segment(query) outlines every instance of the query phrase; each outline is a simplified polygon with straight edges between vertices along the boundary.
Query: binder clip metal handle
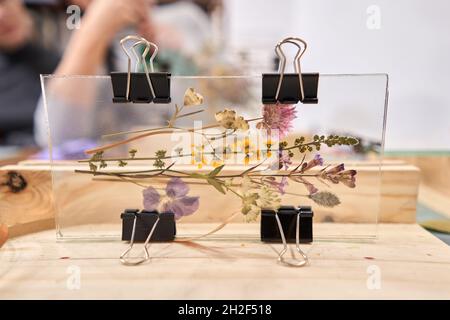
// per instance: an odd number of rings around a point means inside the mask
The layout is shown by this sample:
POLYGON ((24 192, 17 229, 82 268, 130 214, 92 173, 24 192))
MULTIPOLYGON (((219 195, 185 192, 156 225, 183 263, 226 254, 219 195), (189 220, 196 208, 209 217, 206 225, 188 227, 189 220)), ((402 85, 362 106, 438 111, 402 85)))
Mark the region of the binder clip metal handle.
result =
POLYGON ((302 267, 308 264, 309 262, 308 256, 301 250, 300 245, 300 213, 297 214, 296 223, 296 248, 297 252, 301 255, 303 259, 299 260, 293 257, 293 262, 286 260, 284 256, 288 249, 288 245, 286 239, 278 213, 275 213, 275 216, 280 233, 283 245, 283 249, 279 253, 277 261, 281 264, 290 267, 302 267))
POLYGON ((160 218, 159 215, 153 226, 144 244, 143 256, 134 257, 130 257, 129 255, 134 245, 135 232, 136 230, 137 215, 135 215, 133 223, 132 235, 131 236, 130 246, 121 254, 120 259, 121 263, 125 265, 130 266, 138 265, 147 261, 151 259, 148 251, 148 244, 158 224, 160 218))
POLYGON ((155 97, 155 93, 149 74, 148 68, 145 59, 152 46, 154 49, 152 56, 150 58, 150 64, 151 72, 154 72, 153 61, 158 51, 157 45, 141 37, 133 35, 128 35, 120 40, 120 44, 128 59, 127 83, 126 88, 126 100, 129 100, 129 96, 131 84, 131 61, 132 59, 125 45, 129 40, 137 41, 132 45, 132 49, 136 59, 135 71, 137 71, 137 67, 140 61, 143 66, 150 90, 153 97, 155 97), (145 45, 145 49, 140 58, 136 52, 137 45, 145 45))
POLYGON ((303 101, 304 99, 304 89, 302 76, 301 69, 300 60, 307 48, 307 43, 303 40, 299 38, 293 37, 288 37, 278 43, 275 48, 275 52, 280 60, 278 72, 280 73, 275 99, 278 100, 282 82, 283 81, 286 65, 286 57, 282 49, 282 45, 286 43, 291 43, 298 47, 297 53, 294 59, 294 67, 295 71, 298 75, 299 81, 300 96, 300 100, 303 101), (302 48, 302 44, 303 46, 303 51, 302 48))
POLYGON ((170 90, 171 74, 166 72, 154 72, 153 61, 159 51, 157 45, 139 36, 133 35, 128 35, 120 40, 120 44, 128 59, 128 65, 127 72, 110 72, 113 94, 113 103, 158 103, 167 104, 171 102, 170 90), (132 72, 131 67, 132 53, 136 59, 135 71, 132 72), (143 54, 137 53, 137 46, 144 46, 143 54), (147 65, 146 57, 150 52, 152 48, 153 50, 149 59, 150 69, 147 65), (138 72, 138 65, 141 64, 144 72, 138 72), (133 41, 132 45, 127 48, 126 43, 133 41))
POLYGON ((268 73, 262 75, 262 104, 269 104, 279 103, 286 104, 295 104, 299 102, 313 104, 318 104, 317 94, 318 88, 319 73, 302 73, 300 60, 307 49, 307 43, 302 39, 295 37, 288 37, 279 42, 275 47, 275 52, 279 60, 278 73, 268 73), (286 57, 281 46, 288 43, 294 45, 298 48, 297 53, 294 59, 294 65, 295 73, 286 73, 286 57))

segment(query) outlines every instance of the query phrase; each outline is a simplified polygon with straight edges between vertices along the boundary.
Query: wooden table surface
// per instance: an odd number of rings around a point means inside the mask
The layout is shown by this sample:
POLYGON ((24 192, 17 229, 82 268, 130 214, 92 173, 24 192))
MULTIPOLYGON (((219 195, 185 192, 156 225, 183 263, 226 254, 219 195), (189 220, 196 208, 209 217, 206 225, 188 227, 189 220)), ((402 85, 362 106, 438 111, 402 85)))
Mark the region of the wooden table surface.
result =
MULTIPOLYGON (((107 298, 166 299, 349 299, 393 299, 397 298, 450 299, 450 248, 416 224, 381 224, 378 231, 379 239, 375 241, 357 242, 318 242, 301 247, 310 254, 311 264, 304 268, 287 268, 277 264, 274 249, 280 249, 279 245, 272 246, 254 241, 231 241, 205 240, 188 243, 175 243, 153 244, 150 248, 151 254, 155 256, 149 263, 135 267, 127 267, 120 264, 118 257, 128 244, 120 242, 56 242, 53 229, 12 239, 0 250, 0 299, 21 298, 66 299, 107 298)), ((357 225, 339 225, 334 226, 342 232, 349 228, 357 228, 357 225)), ((202 225, 205 230, 212 226, 202 225)))

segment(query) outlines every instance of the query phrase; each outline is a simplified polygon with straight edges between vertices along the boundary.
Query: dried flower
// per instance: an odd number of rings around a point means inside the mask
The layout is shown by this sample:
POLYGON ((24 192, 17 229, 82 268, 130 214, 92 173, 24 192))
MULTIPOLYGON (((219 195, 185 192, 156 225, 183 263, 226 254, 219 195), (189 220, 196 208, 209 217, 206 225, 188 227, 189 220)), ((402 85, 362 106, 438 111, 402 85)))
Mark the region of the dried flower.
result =
POLYGON ((118 162, 118 166, 121 167, 125 167, 128 163, 126 161, 120 160, 118 162))
POLYGON ((345 170, 345 165, 342 163, 326 171, 325 174, 329 175, 333 175, 338 173, 344 170, 345 170))
POLYGON ((265 185, 258 189, 254 188, 252 183, 250 179, 246 176, 242 179, 241 190, 242 207, 241 211, 245 217, 246 221, 251 221, 256 219, 261 212, 262 209, 271 209, 275 210, 281 205, 281 200, 277 194, 269 187, 265 185))
POLYGON ((96 172, 98 168, 97 165, 96 165, 92 162, 87 163, 89 164, 90 171, 94 172, 94 173, 96 172))
POLYGON ((317 204, 321 206, 328 207, 333 207, 338 205, 341 203, 338 197, 334 194, 330 192, 326 191, 323 191, 312 194, 310 194, 309 197, 311 199, 317 204))
POLYGON ((263 179, 266 182, 276 190, 282 195, 284 195, 286 191, 287 190, 285 190, 288 185, 288 182, 287 177, 282 177, 280 181, 278 182, 275 177, 267 177, 263 179))
POLYGON ((275 130, 279 131, 280 138, 285 137, 292 128, 292 122, 296 117, 296 113, 295 106, 291 105, 276 103, 278 104, 269 104, 263 106, 263 121, 257 124, 257 128, 263 128, 275 130))
POLYGON ((174 153, 175 152, 177 156, 181 156, 183 152, 183 148, 181 147, 176 147, 178 148, 174 149, 174 153))
POLYGON ((337 184, 340 182, 347 186, 353 189, 356 185, 356 177, 357 171, 355 170, 345 170, 345 167, 343 163, 340 164, 328 170, 323 172, 320 176, 322 178, 332 182, 333 183, 337 184))
POLYGON ((256 193, 247 193, 242 195, 242 207, 241 211, 244 216, 246 217, 246 221, 250 221, 255 220, 260 213, 261 212, 261 208, 256 205, 256 199, 258 198, 258 194, 256 193))
POLYGON ((323 164, 323 158, 319 155, 321 154, 316 154, 313 159, 307 162, 303 163, 301 170, 301 172, 304 172, 311 169, 316 166, 322 166, 323 164))
POLYGON ((132 159, 135 158, 136 152, 137 154, 137 149, 130 149, 128 152, 130 156, 132 159))
POLYGON ((165 167, 165 163, 163 160, 166 156, 167 151, 165 150, 159 150, 155 152, 155 154, 156 158, 153 164, 153 166, 159 169, 163 169, 165 167))
POLYGON ((356 186, 356 178, 355 176, 357 172, 356 170, 346 170, 339 173, 339 178, 340 182, 341 182, 348 187, 353 188, 357 187, 356 186))
POLYGON ((156 210, 159 204, 161 197, 157 190, 150 186, 144 190, 143 191, 143 203, 144 209, 148 211, 152 211, 156 210))
POLYGON ((193 89, 195 88, 189 88, 185 91, 184 98, 184 106, 195 106, 200 105, 202 104, 204 100, 203 96, 198 93, 193 89))
POLYGON ((144 209, 150 211, 158 210, 160 212, 173 212, 176 219, 180 219, 181 217, 193 214, 199 207, 199 197, 186 196, 189 191, 189 186, 179 178, 173 178, 169 180, 165 190, 167 194, 162 197, 153 187, 149 187, 143 191, 143 199, 144 209))
POLYGON ((359 144, 359 140, 353 137, 346 136, 332 135, 327 136, 323 135, 319 136, 320 135, 314 135, 312 141, 305 143, 305 137, 300 137, 295 139, 294 146, 297 147, 300 153, 311 152, 315 148, 317 152, 321 149, 321 145, 324 144, 328 146, 328 147, 332 147, 336 145, 343 145, 354 146, 359 144))
POLYGON ((103 157, 104 151, 99 151, 97 152, 93 155, 92 156, 90 159, 92 161, 100 161, 103 157))
POLYGON ((249 129, 249 126, 247 121, 241 116, 237 116, 235 111, 234 110, 224 109, 224 110, 216 113, 215 116, 216 121, 224 128, 227 129, 241 130, 245 131, 249 129))
POLYGON ((279 150, 278 154, 279 156, 277 160, 269 166, 271 170, 280 170, 284 168, 286 171, 292 163, 291 156, 288 151, 284 150, 279 150))
POLYGON ((262 209, 270 209, 277 210, 281 203, 281 200, 277 194, 273 192, 273 190, 266 186, 262 186, 259 191, 258 193, 258 197, 256 201, 256 204, 262 209))
POLYGON ((304 179, 301 179, 309 193, 309 195, 311 195, 315 194, 319 191, 313 184, 308 181, 304 179))

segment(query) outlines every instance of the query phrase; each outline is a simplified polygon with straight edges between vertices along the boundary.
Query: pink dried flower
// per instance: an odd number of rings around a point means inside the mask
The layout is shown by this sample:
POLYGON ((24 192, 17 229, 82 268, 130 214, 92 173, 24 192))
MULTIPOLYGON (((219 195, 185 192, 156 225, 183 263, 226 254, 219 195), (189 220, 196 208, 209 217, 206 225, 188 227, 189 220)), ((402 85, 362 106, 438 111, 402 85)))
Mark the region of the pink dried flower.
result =
POLYGON ((284 138, 292 128, 292 123, 296 116, 296 111, 294 105, 281 104, 277 103, 278 104, 269 104, 263 106, 263 121, 257 124, 257 128, 263 128, 275 130, 279 131, 280 138, 284 138))

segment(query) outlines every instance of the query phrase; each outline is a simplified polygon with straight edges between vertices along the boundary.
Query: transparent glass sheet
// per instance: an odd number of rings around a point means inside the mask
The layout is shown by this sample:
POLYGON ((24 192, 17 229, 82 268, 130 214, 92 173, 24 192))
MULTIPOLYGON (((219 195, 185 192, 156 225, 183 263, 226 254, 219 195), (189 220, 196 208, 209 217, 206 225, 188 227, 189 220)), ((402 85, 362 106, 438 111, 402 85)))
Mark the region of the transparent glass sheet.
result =
POLYGON ((381 167, 387 95, 387 76, 382 74, 362 75, 320 75, 319 83, 318 104, 295 104, 296 117, 288 128, 289 114, 281 114, 281 119, 275 120, 277 114, 265 115, 261 99, 261 76, 206 77, 171 77, 171 104, 156 104, 114 103, 110 76, 43 76, 43 112, 48 120, 49 147, 52 163, 53 193, 56 212, 58 239, 121 239, 121 213, 127 208, 143 209, 147 206, 176 206, 182 197, 192 197, 190 205, 178 207, 182 217, 177 220, 177 237, 197 236, 210 231, 225 221, 226 225, 221 231, 204 238, 249 239, 259 240, 259 217, 256 210, 266 196, 260 193, 263 186, 284 205, 312 206, 314 213, 314 239, 366 239, 376 237, 376 226, 380 211, 381 167), (231 115, 230 129, 220 126, 215 115, 225 109, 233 110, 237 113, 231 115), (330 135, 356 139, 358 144, 352 145, 341 139, 342 144, 327 145, 330 135), (278 145, 284 141, 286 150, 280 154, 292 158, 279 170, 273 166, 280 163, 278 145), (195 105, 199 97, 192 94, 185 108, 185 91, 191 87, 204 98, 203 104, 195 105), (280 138, 273 125, 277 120, 285 137, 280 138), (249 131, 234 128, 246 125, 239 122, 240 116, 247 121, 249 131), (261 201, 257 203, 247 195, 255 191, 261 201), (170 122, 178 105, 179 115, 187 115, 170 122), (216 168, 222 168, 209 182, 207 177, 216 168), (96 147, 110 147, 95 156, 96 147), (157 172, 158 156, 161 166, 169 170, 157 172), (265 129, 269 120, 273 121, 269 135, 265 129), (340 224, 353 224, 353 228, 340 228, 340 224), (249 204, 250 212, 243 214, 245 204, 249 204), (304 166, 312 166, 315 158, 317 164, 303 172, 304 166), (149 190, 146 198, 149 203, 144 203, 144 190, 149 190), (174 183, 174 177, 179 177, 183 184, 174 183), (170 180, 176 185, 168 189, 170 180), (143 133, 148 136, 134 139, 143 133), (320 150, 315 147, 318 138, 320 150))

